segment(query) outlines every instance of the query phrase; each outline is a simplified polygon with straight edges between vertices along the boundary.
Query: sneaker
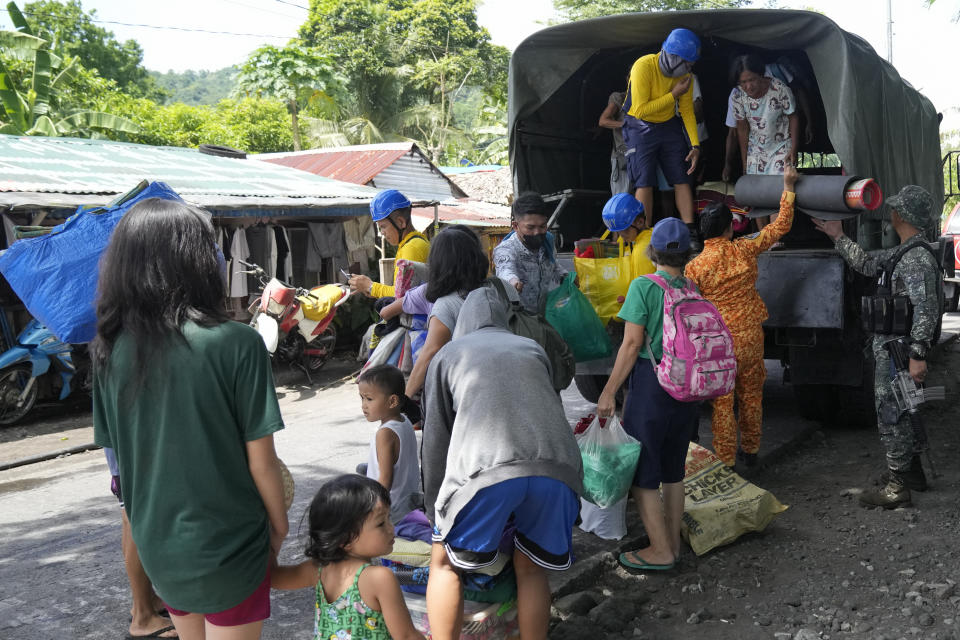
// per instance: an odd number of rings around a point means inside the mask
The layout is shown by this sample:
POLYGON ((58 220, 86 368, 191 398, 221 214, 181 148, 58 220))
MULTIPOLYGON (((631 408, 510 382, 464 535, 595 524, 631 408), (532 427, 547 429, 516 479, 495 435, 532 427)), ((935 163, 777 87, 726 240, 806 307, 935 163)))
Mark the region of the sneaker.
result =
POLYGON ((893 509, 902 506, 908 506, 911 502, 911 497, 910 490, 899 480, 898 475, 894 472, 893 477, 887 484, 878 489, 865 491, 859 495, 859 501, 862 506, 869 507, 881 507, 885 509, 893 509))
MULTIPOLYGON (((919 454, 912 457, 910 469, 896 473, 908 490, 922 492, 928 489, 928 485, 919 454)), ((894 472, 888 469, 881 475, 880 480, 881 485, 886 484, 891 481, 894 472)))

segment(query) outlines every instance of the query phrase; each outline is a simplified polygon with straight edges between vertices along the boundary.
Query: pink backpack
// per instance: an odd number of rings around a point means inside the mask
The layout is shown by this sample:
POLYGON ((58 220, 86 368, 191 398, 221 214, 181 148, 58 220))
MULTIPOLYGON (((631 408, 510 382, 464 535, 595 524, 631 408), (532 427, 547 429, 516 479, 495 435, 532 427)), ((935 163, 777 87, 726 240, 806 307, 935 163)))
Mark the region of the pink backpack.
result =
POLYGON ((689 278, 681 289, 670 286, 662 276, 651 274, 645 276, 664 290, 663 345, 663 357, 659 363, 655 363, 648 333, 646 337, 646 347, 660 384, 669 395, 680 402, 693 402, 707 400, 726 395, 735 389, 736 363, 732 336, 717 308, 702 296, 689 278))

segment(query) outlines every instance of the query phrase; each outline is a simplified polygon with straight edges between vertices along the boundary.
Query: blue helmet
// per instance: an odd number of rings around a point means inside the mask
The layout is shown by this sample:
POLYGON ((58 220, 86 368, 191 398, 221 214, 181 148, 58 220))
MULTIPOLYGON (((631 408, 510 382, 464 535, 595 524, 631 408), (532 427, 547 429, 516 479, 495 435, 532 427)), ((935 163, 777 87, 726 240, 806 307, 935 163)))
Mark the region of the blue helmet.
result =
POLYGON ((389 189, 381 192, 371 201, 370 206, 371 216, 374 222, 385 219, 395 210, 406 208, 411 206, 409 199, 396 189, 389 189))
POLYGON ((628 193, 618 193, 608 200, 603 209, 602 214, 602 218, 604 223, 610 231, 619 232, 628 228, 638 216, 644 213, 644 206, 634 196, 628 193))
POLYGON ((662 46, 662 50, 670 54, 678 56, 686 61, 695 62, 700 58, 700 40, 694 32, 688 29, 682 28, 676 28, 667 37, 662 46))

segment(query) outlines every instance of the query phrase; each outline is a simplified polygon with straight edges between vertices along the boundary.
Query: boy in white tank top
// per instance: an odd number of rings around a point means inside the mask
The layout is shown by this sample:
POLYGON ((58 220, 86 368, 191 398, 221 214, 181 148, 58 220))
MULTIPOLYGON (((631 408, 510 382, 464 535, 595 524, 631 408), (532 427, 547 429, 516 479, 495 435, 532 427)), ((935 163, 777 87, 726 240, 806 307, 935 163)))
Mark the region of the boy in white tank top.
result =
POLYGON ((391 500, 390 519, 395 523, 422 503, 422 494, 420 490, 420 471, 417 440, 412 425, 404 413, 404 408, 411 402, 404 393, 405 381, 402 372, 392 365, 378 365, 365 370, 359 377, 358 384, 363 414, 368 422, 380 421, 381 425, 371 442, 366 476, 377 481, 390 492, 391 500))

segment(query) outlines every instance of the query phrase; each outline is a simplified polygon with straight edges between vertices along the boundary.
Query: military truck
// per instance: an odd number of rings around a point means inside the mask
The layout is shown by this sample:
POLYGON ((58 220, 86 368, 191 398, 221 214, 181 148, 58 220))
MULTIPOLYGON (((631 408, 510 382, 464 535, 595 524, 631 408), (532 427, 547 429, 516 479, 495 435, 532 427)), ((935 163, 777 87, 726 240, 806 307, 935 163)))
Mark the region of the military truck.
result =
MULTIPOLYGON (((576 239, 597 236, 603 229, 600 212, 609 192, 611 138, 609 131, 597 129, 597 121, 612 91, 622 91, 631 65, 640 56, 658 51, 666 35, 677 26, 692 29, 702 40, 701 56, 693 70, 700 82, 709 137, 703 144, 704 180, 721 180, 730 64, 735 55, 754 52, 770 62, 785 55, 807 82, 812 139, 799 145, 801 174, 843 174, 874 178, 889 196, 908 183, 923 186, 941 203, 944 194, 938 133, 940 116, 930 101, 916 90, 862 38, 843 30, 823 14, 805 11, 732 9, 625 14, 559 25, 536 32, 519 45, 511 58, 509 82, 510 162, 516 191, 535 190, 558 204, 550 220, 562 252, 571 250, 576 239)), ((848 268, 807 215, 798 214, 782 249, 762 255, 758 288, 769 310, 764 357, 782 361, 785 380, 792 383, 803 415, 843 421, 873 420, 872 361, 863 351, 868 339, 859 326, 860 296, 871 283, 848 268)), ((890 214, 885 205, 876 211, 850 216, 844 223, 845 232, 867 249, 893 246, 898 240, 887 223, 890 214)), ((612 359, 578 364, 577 384, 584 396, 595 401, 612 365, 612 359)), ((938 241, 938 225, 930 227, 928 240, 938 241)))

